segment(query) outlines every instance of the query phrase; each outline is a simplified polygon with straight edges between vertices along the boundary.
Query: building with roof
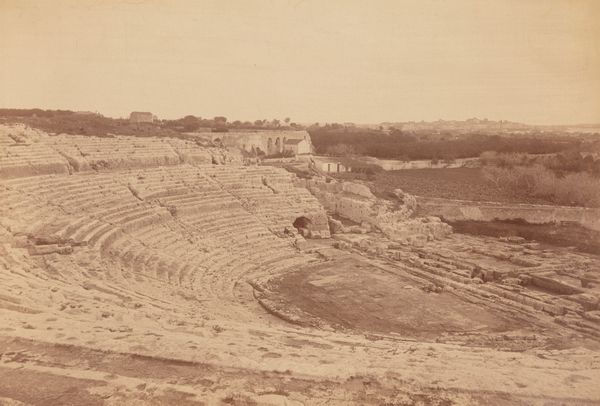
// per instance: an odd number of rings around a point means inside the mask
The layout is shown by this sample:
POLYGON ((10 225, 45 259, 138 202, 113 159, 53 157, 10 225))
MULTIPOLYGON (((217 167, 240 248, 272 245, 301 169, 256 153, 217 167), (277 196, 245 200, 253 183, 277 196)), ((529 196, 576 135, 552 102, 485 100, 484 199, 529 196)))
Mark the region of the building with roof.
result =
POLYGON ((283 150, 292 152, 294 155, 311 154, 311 146, 309 142, 305 139, 286 139, 283 144, 283 150))
POLYGON ((154 122, 155 116, 150 112, 132 112, 129 119, 131 123, 150 123, 154 122))

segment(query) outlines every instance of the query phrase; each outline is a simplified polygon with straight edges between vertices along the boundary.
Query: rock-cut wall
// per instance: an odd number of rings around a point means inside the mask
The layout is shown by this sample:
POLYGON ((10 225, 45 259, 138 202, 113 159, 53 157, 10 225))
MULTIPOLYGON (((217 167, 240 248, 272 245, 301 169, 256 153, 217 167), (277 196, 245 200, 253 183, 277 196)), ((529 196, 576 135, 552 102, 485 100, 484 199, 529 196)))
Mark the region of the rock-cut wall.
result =
POLYGON ((328 181, 318 178, 305 181, 306 186, 321 203, 329 213, 363 225, 368 229, 377 229, 393 240, 405 243, 420 243, 428 240, 441 239, 452 232, 452 228, 435 217, 429 217, 413 218, 417 205, 414 196, 404 193, 400 189, 396 190, 396 200, 381 199, 374 196, 368 187, 360 183, 328 181))
POLYGON ((214 143, 220 143, 226 147, 234 147, 250 153, 254 150, 256 153, 259 150, 269 155, 275 154, 283 152, 285 142, 292 140, 305 140, 309 145, 311 150, 313 149, 310 134, 306 131, 284 130, 265 130, 263 131, 233 131, 221 133, 220 132, 200 133, 189 133, 192 135, 201 139, 208 140, 214 143))
POLYGON ((428 216, 440 216, 450 221, 460 221, 464 220, 483 221, 508 220, 521 219, 533 224, 572 222, 593 230, 600 231, 600 209, 543 205, 509 204, 490 202, 484 202, 418 197, 418 214, 428 216))

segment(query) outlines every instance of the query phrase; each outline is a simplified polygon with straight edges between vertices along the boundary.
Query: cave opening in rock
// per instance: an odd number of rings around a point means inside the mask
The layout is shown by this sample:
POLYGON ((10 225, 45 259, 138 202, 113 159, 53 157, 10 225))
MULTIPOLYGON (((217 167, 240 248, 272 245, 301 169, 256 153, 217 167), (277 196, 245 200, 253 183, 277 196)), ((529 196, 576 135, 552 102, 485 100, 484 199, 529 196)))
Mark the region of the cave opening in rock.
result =
POLYGON ((307 236, 309 232, 310 226, 312 224, 311 220, 306 217, 302 216, 299 217, 294 220, 293 225, 296 228, 300 234, 304 236, 307 236))
POLYGON ((298 229, 299 228, 309 228, 310 224, 311 224, 311 220, 306 217, 302 216, 297 218, 296 219, 293 224, 294 227, 298 229))

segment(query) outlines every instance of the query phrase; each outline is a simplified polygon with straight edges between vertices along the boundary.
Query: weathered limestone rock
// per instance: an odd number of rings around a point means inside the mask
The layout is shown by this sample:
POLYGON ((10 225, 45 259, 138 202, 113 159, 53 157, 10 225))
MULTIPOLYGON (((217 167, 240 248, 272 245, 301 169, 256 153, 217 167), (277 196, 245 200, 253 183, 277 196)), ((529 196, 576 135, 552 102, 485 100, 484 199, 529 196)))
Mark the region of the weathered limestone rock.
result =
MULTIPOLYGON (((433 217, 429 217, 425 218, 415 218, 382 225, 380 228, 384 233, 394 240, 402 242, 409 242, 414 240, 415 236, 423 236, 426 241, 438 240, 446 237, 452 233, 452 227, 447 224, 442 222, 439 218, 433 217)), ((414 241, 422 241, 422 238, 414 241)))
POLYGON ((46 255, 55 253, 65 255, 71 254, 73 252, 73 248, 70 246, 61 246, 54 244, 48 245, 37 245, 29 247, 29 251, 30 255, 46 255))
POLYGON ((363 221, 361 224, 361 228, 365 229, 367 233, 368 232, 372 232, 373 230, 373 228, 371 224, 363 221))
POLYGON ((328 222, 331 234, 335 234, 342 233, 345 231, 342 222, 338 220, 332 218, 328 218, 328 222))
POLYGON ((325 212, 321 209, 316 209, 299 213, 298 218, 303 218, 307 220, 300 225, 296 224, 295 225, 298 231, 304 238, 316 239, 325 238, 329 238, 331 234, 329 223, 329 220, 325 212))
POLYGON ((351 233, 360 234, 366 234, 367 232, 367 230, 366 229, 362 227, 357 225, 354 225, 350 227, 349 230, 351 233))
MULTIPOLYGON (((307 187, 321 202, 329 212, 357 223, 361 225, 350 227, 347 231, 354 233, 366 233, 379 230, 392 239, 406 244, 421 245, 428 241, 443 238, 452 233, 452 228, 436 217, 412 218, 417 208, 417 201, 415 197, 405 193, 400 189, 395 190, 396 201, 380 199, 373 195, 367 186, 359 183, 327 181, 318 179, 307 181, 307 187)), ((339 224, 330 222, 330 228, 339 233, 344 231, 339 224)))
POLYGON ((367 186, 358 183, 346 182, 342 182, 342 191, 349 193, 369 199, 375 199, 375 197, 367 186))

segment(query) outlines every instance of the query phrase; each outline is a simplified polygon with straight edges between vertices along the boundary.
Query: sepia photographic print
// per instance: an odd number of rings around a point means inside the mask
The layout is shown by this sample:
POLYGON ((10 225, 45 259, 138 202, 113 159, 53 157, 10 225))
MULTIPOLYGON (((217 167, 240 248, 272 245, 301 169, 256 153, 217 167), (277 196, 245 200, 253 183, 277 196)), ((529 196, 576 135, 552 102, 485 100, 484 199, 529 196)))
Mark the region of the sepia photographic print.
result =
POLYGON ((457 405, 600 405, 600 0, 0 0, 0 406, 124 405, 362 406, 457 405))

